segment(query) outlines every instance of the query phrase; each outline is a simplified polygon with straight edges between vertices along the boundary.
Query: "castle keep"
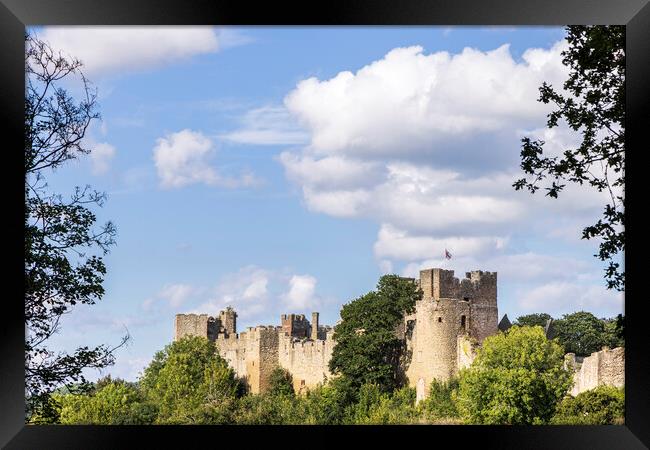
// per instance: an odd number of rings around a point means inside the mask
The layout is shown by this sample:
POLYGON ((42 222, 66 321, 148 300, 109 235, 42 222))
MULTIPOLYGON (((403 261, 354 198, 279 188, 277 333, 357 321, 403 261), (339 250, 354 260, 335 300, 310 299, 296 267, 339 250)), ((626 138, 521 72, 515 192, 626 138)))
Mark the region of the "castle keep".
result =
MULTIPOLYGON (((415 387, 418 400, 426 398, 432 379, 447 380, 472 362, 476 346, 481 344, 486 337, 497 332, 498 317, 497 304, 497 272, 472 271, 461 280, 455 278, 453 270, 429 269, 420 272, 420 279, 412 281, 420 286, 424 296, 416 303, 415 312, 405 317, 397 332, 404 340, 406 352, 403 367, 409 385, 415 387)), ((304 315, 286 314, 281 316, 281 326, 253 326, 238 334, 236 330, 236 312, 229 307, 216 318, 203 314, 177 314, 175 320, 174 340, 190 335, 203 336, 215 342, 220 354, 247 384, 253 393, 263 392, 268 388, 270 374, 278 365, 292 374, 295 392, 300 392, 318 385, 331 376, 328 365, 335 345, 332 327, 320 325, 318 312, 312 313, 311 323, 304 315)))
POLYGON ((476 346, 481 344, 486 337, 497 333, 498 318, 497 301, 497 272, 474 271, 466 273, 462 281, 454 277, 454 270, 430 269, 420 271, 419 285, 423 293, 422 299, 416 302, 415 312, 405 317, 404 336, 406 341, 407 355, 405 363, 405 372, 409 385, 416 388, 416 396, 418 401, 426 397, 433 379, 446 381, 457 373, 460 368, 469 366, 474 358, 476 346))

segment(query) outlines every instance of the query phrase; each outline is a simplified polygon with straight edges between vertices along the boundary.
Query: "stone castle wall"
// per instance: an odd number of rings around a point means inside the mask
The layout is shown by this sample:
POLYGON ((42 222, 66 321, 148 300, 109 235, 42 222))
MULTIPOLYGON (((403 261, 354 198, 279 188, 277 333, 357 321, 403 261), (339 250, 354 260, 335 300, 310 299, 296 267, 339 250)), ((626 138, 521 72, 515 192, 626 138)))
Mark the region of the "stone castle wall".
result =
POLYGON ((268 386, 270 376, 273 370, 277 366, 278 328, 272 327, 259 326, 259 327, 250 328, 245 332, 233 335, 219 334, 215 342, 219 353, 240 378, 244 380, 252 393, 262 393, 268 386))
POLYGON ((184 336, 202 336, 214 340, 218 334, 219 324, 216 319, 205 314, 179 314, 175 316, 174 333, 174 341, 184 336))
MULTIPOLYGON (((407 316, 396 332, 405 342, 406 353, 402 359, 404 373, 410 386, 416 387, 418 400, 426 397, 433 379, 445 381, 455 375, 461 367, 467 367, 474 359, 476 347, 484 338, 497 332, 498 314, 497 307, 496 272, 469 271, 461 281, 454 276, 454 271, 439 269, 421 270, 418 283, 423 292, 423 298, 416 303, 415 312, 407 316)), ((215 318, 202 314, 180 314, 176 316, 174 336, 176 340, 188 335, 204 336, 216 343, 219 352, 240 378, 244 379, 253 393, 263 392, 267 389, 271 372, 279 365, 292 374, 295 392, 301 392, 314 387, 331 377, 328 365, 334 350, 333 329, 318 325, 318 313, 312 314, 312 324, 303 315, 287 314, 281 315, 280 326, 252 327, 243 333, 236 334, 236 313, 230 308, 215 318)))
POLYGON ((304 391, 324 382, 330 375, 329 364, 334 347, 333 334, 331 327, 313 327, 303 315, 282 315, 281 320, 282 326, 266 326, 250 327, 244 332, 236 333, 236 315, 232 310, 226 314, 222 310, 218 319, 204 314, 178 314, 175 319, 174 340, 187 336, 202 336, 214 341, 218 352, 228 363, 238 377, 245 381, 250 391, 255 394, 266 391, 269 386, 270 375, 275 368, 282 367, 288 370, 292 375, 296 392, 304 391), (318 339, 311 339, 307 336, 314 336, 318 339))
POLYGON ((575 396, 582 392, 592 389, 602 385, 608 385, 618 387, 624 386, 625 380, 624 370, 625 366, 625 352, 623 347, 619 347, 612 349, 606 348, 600 351, 592 353, 590 356, 583 359, 581 364, 577 361, 574 354, 570 353, 565 356, 567 363, 575 369, 574 380, 574 385, 569 394, 575 396))
POLYGON ((330 334, 329 338, 313 340, 296 340, 286 334, 281 334, 279 338, 279 365, 292 374, 294 390, 297 393, 303 392, 325 382, 331 375, 329 368, 329 362, 332 356, 335 343, 330 334))

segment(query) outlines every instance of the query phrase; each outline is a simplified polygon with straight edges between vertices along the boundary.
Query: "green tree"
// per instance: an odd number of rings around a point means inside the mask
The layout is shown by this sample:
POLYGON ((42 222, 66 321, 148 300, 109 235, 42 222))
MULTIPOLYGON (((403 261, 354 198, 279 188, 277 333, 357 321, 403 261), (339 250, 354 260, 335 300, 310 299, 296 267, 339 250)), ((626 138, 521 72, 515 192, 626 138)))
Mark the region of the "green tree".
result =
POLYGON ((566 314, 560 319, 555 322, 556 339, 564 346, 565 351, 574 353, 578 356, 587 356, 596 351, 599 351, 605 345, 607 345, 607 338, 604 322, 588 312, 582 311, 570 314, 566 314))
POLYGON ((579 394, 575 397, 567 396, 560 404, 555 415, 552 420, 552 424, 577 425, 599 425, 620 424, 624 423, 624 389, 605 385, 579 394))
POLYGON ((269 387, 268 393, 273 396, 294 396, 293 380, 292 375, 285 369, 277 366, 272 372, 270 376, 269 387))
POLYGON ((422 407, 427 419, 435 421, 439 419, 459 418, 459 413, 455 398, 459 385, 459 378, 452 378, 446 382, 442 382, 434 379, 431 384, 429 396, 422 402, 422 407))
POLYGON ((458 406, 462 416, 468 424, 545 424, 551 419, 558 403, 566 394, 572 383, 572 373, 563 367, 563 348, 555 342, 548 340, 540 327, 520 327, 515 325, 506 332, 486 338, 473 364, 467 369, 461 370, 458 394, 458 406))
POLYGON ((624 152, 625 130, 625 26, 567 26, 568 49, 562 53, 564 65, 570 69, 569 76, 563 86, 566 93, 559 92, 545 82, 540 88, 539 102, 554 104, 557 108, 548 115, 547 127, 552 128, 557 127, 560 120, 564 120, 572 130, 581 134, 582 141, 578 147, 566 149, 560 157, 544 154, 544 141, 522 138, 521 168, 532 179, 522 178, 513 184, 516 190, 527 188, 532 193, 536 192, 541 182, 550 180, 546 195, 557 198, 567 182, 589 185, 601 192, 605 190, 610 194, 602 216, 595 224, 583 228, 582 239, 600 239, 599 251, 595 256, 609 264, 604 272, 608 288, 624 291, 625 273, 618 260, 625 248, 624 231, 624 211, 625 163, 624 152))
POLYGON ((147 403, 135 384, 120 380, 104 381, 96 391, 89 395, 85 394, 70 394, 62 395, 57 398, 61 406, 60 417, 60 424, 92 424, 115 425, 142 425, 154 423, 156 415, 156 406, 149 402, 147 403))
POLYGON ((517 318, 514 323, 515 325, 524 326, 538 326, 545 327, 549 319, 553 319, 550 315, 546 313, 534 313, 532 314, 524 315, 517 318))
POLYGON ((303 423, 304 419, 299 406, 300 400, 292 396, 266 393, 258 395, 247 395, 239 399, 234 423, 241 425, 290 425, 303 423))
POLYGON ((349 422, 355 424, 375 425, 378 424, 410 424, 418 422, 419 411, 415 406, 415 389, 410 387, 403 387, 392 392, 393 393, 382 392, 379 386, 372 384, 367 384, 362 386, 359 392, 359 400, 354 406, 350 408, 349 422))
POLYGON ((350 410, 358 400, 358 395, 359 391, 347 377, 338 377, 328 381, 326 384, 309 390, 304 397, 299 397, 299 402, 298 406, 300 411, 301 423, 308 424, 336 425, 349 423, 350 410))
POLYGON ((61 167, 66 162, 89 153, 83 139, 92 120, 99 118, 96 108, 96 93, 81 71, 82 63, 55 51, 42 41, 27 34, 25 62, 26 87, 25 106, 25 287, 25 370, 27 417, 37 411, 40 417, 47 415, 48 397, 58 387, 77 384, 77 390, 90 387, 83 373, 84 369, 106 367, 114 363, 114 351, 128 340, 128 333, 116 347, 102 345, 95 347, 81 346, 71 353, 58 352, 48 348, 49 339, 59 330, 61 317, 78 304, 93 304, 102 298, 104 291, 102 284, 106 271, 103 257, 114 243, 116 229, 110 221, 100 227, 95 226, 96 216, 91 209, 93 205, 102 206, 106 196, 89 188, 76 188, 69 199, 47 190, 46 174, 61 167), (81 100, 77 101, 61 86, 80 81, 81 100))
POLYGON ((218 354, 214 343, 203 337, 188 336, 167 346, 155 355, 154 359, 145 370, 140 384, 147 398, 159 408, 157 423, 178 423, 182 424, 203 423, 225 423, 229 421, 235 407, 236 396, 240 389, 239 382, 236 378, 234 372, 218 354))
POLYGON ((608 319, 604 319, 605 337, 605 344, 611 348, 620 347, 625 347, 625 340, 624 335, 625 331, 625 320, 623 315, 619 314, 616 318, 608 319))
POLYGON ((416 300, 421 298, 422 292, 412 280, 399 277, 395 275, 385 275, 380 278, 376 291, 372 291, 343 306, 340 323, 336 325, 334 336, 336 343, 329 366, 333 373, 342 375, 358 389, 364 384, 377 384, 385 392, 391 391, 400 384, 399 361, 403 351, 403 341, 397 337, 396 328, 406 314, 413 312, 416 300))

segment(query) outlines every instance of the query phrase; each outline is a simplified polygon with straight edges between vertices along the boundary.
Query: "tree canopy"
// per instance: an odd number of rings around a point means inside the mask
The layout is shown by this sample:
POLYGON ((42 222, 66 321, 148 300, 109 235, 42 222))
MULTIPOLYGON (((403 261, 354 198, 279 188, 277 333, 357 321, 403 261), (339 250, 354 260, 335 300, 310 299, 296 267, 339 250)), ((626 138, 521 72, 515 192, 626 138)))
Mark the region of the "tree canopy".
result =
POLYGON ((372 291, 343 306, 340 323, 336 325, 334 336, 336 343, 330 363, 330 369, 333 373, 342 375, 350 379, 357 388, 364 384, 376 384, 386 391, 391 391, 400 384, 399 363, 403 343, 397 336, 396 329, 405 314, 413 312, 416 300, 421 298, 422 292, 412 280, 393 275, 385 275, 380 278, 376 291, 372 291))
POLYGON ((609 199, 604 206, 602 218, 583 229, 582 239, 599 239, 599 251, 595 256, 607 263, 605 278, 608 287, 623 291, 625 284, 625 273, 618 260, 625 248, 624 217, 625 159, 624 154, 625 126, 625 26, 567 26, 568 49, 562 52, 563 62, 570 70, 568 78, 563 84, 564 92, 544 82, 540 89, 539 101, 546 104, 551 103, 557 108, 548 115, 547 128, 557 127, 562 119, 575 132, 579 132, 582 140, 578 147, 566 149, 561 155, 544 154, 544 141, 522 138, 521 169, 532 178, 521 178, 512 185, 518 190, 526 188, 532 193, 538 191, 540 183, 547 181, 546 194, 556 199, 568 182, 582 185, 586 183, 600 192, 605 190, 609 195, 609 199))
POLYGON ((553 319, 550 315, 546 313, 535 313, 531 314, 525 315, 518 317, 515 321, 514 325, 525 326, 538 326, 545 327, 549 319, 553 319))
POLYGON ((83 374, 84 369, 106 367, 114 362, 113 351, 128 340, 128 333, 116 347, 102 345, 95 347, 81 346, 71 353, 53 350, 47 346, 49 339, 59 330, 61 317, 78 304, 95 304, 104 294, 103 282, 106 270, 103 258, 115 242, 116 229, 111 222, 96 227, 97 218, 91 206, 102 206, 107 196, 88 187, 77 187, 68 199, 47 190, 46 175, 71 160, 90 152, 83 139, 92 120, 100 118, 96 108, 96 93, 83 74, 81 62, 55 51, 47 44, 27 34, 26 39, 25 71, 26 79, 25 114, 25 322, 26 327, 25 348, 26 395, 28 416, 37 411, 40 417, 47 415, 46 409, 50 407, 49 395, 59 386, 76 384, 76 390, 87 388, 89 384, 83 374), (81 90, 81 98, 78 102, 61 86, 79 82, 81 90))
POLYGON ((158 405, 157 423, 215 423, 219 417, 225 422, 237 396, 241 391, 240 383, 236 378, 234 372, 216 350, 214 343, 203 337, 189 336, 172 343, 156 354, 140 380, 140 384, 147 399, 158 405))
POLYGON ((555 335, 560 343, 564 346, 565 351, 574 353, 579 356, 588 356, 592 353, 601 350, 603 346, 608 345, 608 338, 605 328, 605 322, 588 312, 581 311, 570 314, 566 314, 560 319, 555 322, 555 335))
POLYGON ((467 369, 461 370, 458 393, 458 406, 461 414, 468 423, 481 424, 546 424, 553 417, 557 403, 565 396, 572 383, 572 373, 563 366, 564 351, 558 343, 548 340, 540 327, 521 327, 514 325, 505 333, 501 333, 486 338, 473 364, 467 369))

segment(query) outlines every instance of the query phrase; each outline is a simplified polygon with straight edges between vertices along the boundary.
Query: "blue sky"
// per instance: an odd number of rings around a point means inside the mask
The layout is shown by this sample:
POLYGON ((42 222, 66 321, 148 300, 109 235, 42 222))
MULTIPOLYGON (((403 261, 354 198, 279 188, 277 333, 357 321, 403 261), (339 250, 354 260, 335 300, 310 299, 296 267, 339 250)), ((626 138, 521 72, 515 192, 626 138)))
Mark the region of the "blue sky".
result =
POLYGON ((214 314, 230 303, 239 313, 238 329, 259 324, 278 324, 280 313, 320 311, 322 323, 335 324, 341 305, 372 289, 383 272, 415 276, 420 268, 443 267, 463 272, 477 269, 499 271, 499 315, 508 314, 511 319, 529 312, 547 312, 555 316, 583 309, 604 317, 623 312, 622 294, 605 290, 602 264, 593 257, 598 243, 579 240, 581 228, 597 220, 607 195, 570 186, 558 201, 513 190, 511 184, 522 175, 518 165, 521 136, 543 138, 552 153, 577 142, 577 137, 564 127, 549 133, 545 128, 548 107, 536 101, 542 80, 560 86, 567 73, 561 62, 564 32, 561 28, 465 27, 283 27, 221 28, 49 27, 35 30, 40 37, 84 61, 86 75, 97 85, 102 121, 94 124, 86 139, 92 153, 47 176, 51 190, 69 193, 75 185, 89 185, 108 194, 108 202, 98 213, 99 221, 112 220, 118 228, 117 244, 108 256, 105 298, 95 306, 78 308, 66 317, 52 345, 69 350, 81 344, 117 343, 127 327, 133 340, 117 352, 117 364, 90 378, 109 373, 132 380, 157 351, 172 340, 174 314, 199 311, 214 314), (450 261, 443 258, 445 247, 454 255, 450 261))

